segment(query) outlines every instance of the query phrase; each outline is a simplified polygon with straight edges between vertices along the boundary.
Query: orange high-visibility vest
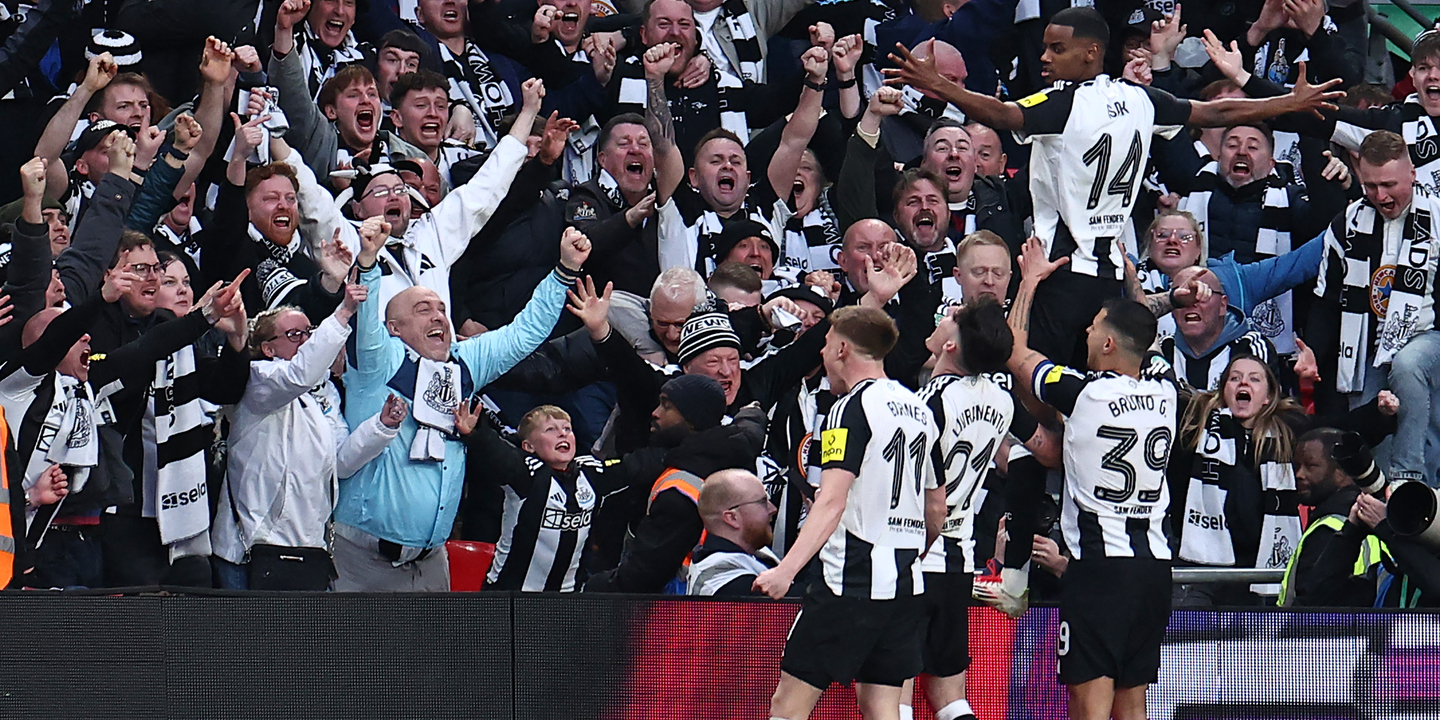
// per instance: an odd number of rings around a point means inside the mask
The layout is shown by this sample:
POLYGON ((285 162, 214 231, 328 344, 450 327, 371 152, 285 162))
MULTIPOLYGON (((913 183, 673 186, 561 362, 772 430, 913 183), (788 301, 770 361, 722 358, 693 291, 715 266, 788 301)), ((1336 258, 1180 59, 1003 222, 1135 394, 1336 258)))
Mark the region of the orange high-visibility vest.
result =
POLYGON ((16 533, 14 528, 10 498, 10 465, 11 437, 3 410, 0 407, 0 437, 3 437, 3 444, 0 444, 0 588, 8 587, 13 577, 16 552, 16 533))
MULTIPOLYGON (((659 493, 672 488, 678 490, 696 504, 698 513, 698 500, 704 479, 694 474, 675 468, 670 468, 661 474, 657 479, 647 502, 647 510, 659 493)), ((680 579, 685 580, 688 576, 688 568, 691 563, 691 553, 687 553, 680 568, 680 579)), ((707 535, 703 530, 699 543, 704 544, 707 535)))

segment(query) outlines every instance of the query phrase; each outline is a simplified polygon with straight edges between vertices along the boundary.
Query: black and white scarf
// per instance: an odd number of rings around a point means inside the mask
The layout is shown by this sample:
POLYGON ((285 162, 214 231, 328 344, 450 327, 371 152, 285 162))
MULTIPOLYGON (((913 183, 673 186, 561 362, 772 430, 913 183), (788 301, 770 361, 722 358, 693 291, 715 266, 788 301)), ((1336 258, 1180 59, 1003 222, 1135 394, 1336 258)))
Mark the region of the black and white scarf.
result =
MULTIPOLYGON (((580 128, 570 135, 564 152, 563 179, 572 186, 585 183, 595 176, 596 166, 596 146, 601 128, 594 115, 590 113, 580 123, 580 128)), ((577 64, 576 73, 593 73, 590 60, 585 50, 578 50, 570 59, 577 64)), ((555 44, 561 44, 556 39, 555 44)))
POLYGON ((295 41, 302 66, 305 72, 312 100, 317 100, 322 87, 342 66, 364 62, 365 58, 355 39, 353 32, 348 31, 340 47, 332 49, 325 47, 311 29, 308 20, 295 29, 295 41))
MULTIPOLYGON (((746 144, 750 138, 750 131, 745 110, 747 98, 743 82, 732 74, 715 69, 712 64, 710 82, 717 83, 718 107, 720 126, 734 133, 746 144)), ((644 115, 648 104, 648 87, 640 55, 631 55, 619 62, 613 72, 621 76, 615 114, 633 112, 644 115)), ((677 123, 690 116, 683 104, 679 105, 667 95, 671 86, 667 78, 666 83, 667 97, 673 117, 677 123)))
POLYGON ((443 42, 439 46, 443 73, 450 81, 450 96, 452 100, 462 101, 469 105, 475 117, 476 127, 476 142, 488 148, 494 148, 499 140, 498 130, 506 113, 515 107, 516 101, 509 87, 494 68, 488 56, 473 43, 467 40, 464 54, 457 58, 443 42))
POLYGON ((186 346, 171 356, 156 362, 156 374, 152 387, 151 407, 154 419, 147 417, 145 422, 152 423, 155 441, 155 508, 162 544, 171 545, 207 533, 211 525, 206 480, 207 465, 205 451, 212 441, 211 418, 207 415, 200 392, 202 382, 196 372, 194 346, 186 346))
POLYGON ((828 193, 821 191, 816 207, 803 216, 790 212, 784 224, 783 238, 781 244, 783 257, 775 263, 798 264, 803 272, 834 269, 838 267, 837 259, 842 242, 838 219, 829 201, 828 193))
POLYGON ((445 440, 454 437, 454 411, 461 399, 470 395, 474 389, 469 371, 462 363, 434 361, 423 357, 407 346, 406 358, 387 385, 410 402, 411 416, 419 427, 410 449, 410 460, 418 462, 436 462, 445 460, 445 440))
MULTIPOLYGON (((1302 535, 1292 464, 1284 460, 1263 455, 1257 471, 1251 434, 1225 407, 1212 412, 1208 418, 1189 483, 1179 553, 1181 559, 1201 565, 1232 567, 1238 562, 1226 514, 1226 497, 1243 483, 1260 482, 1263 512, 1255 567, 1263 569, 1285 568, 1302 535)), ((1278 595, 1279 585, 1251 585, 1251 591, 1264 595, 1278 595)))
MULTIPOLYGON (((1261 223, 1256 238, 1255 259, 1261 260, 1285 254, 1292 250, 1292 222, 1290 189, 1277 167, 1265 179, 1266 184, 1262 201, 1261 223)), ((1274 344, 1280 354, 1287 355, 1295 352, 1293 306, 1292 294, 1288 291, 1254 307, 1248 316, 1251 324, 1274 344)), ((1207 235, 1209 222, 1208 208, 1211 197, 1224 180, 1219 176, 1218 162, 1211 161, 1197 173, 1197 186, 1201 188, 1181 198, 1177 208, 1191 213, 1199 223, 1202 237, 1207 235)), ((1202 253, 1208 253, 1208 248, 1202 248, 1202 253)))
POLYGON ((919 114, 933 121, 946 118, 963 124, 966 120, 965 114, 958 108, 941 99, 928 96, 911 86, 907 85, 901 88, 903 109, 900 114, 919 114))
POLYGON ((298 230, 288 245, 280 245, 263 236, 252 224, 247 230, 251 239, 257 243, 263 253, 255 269, 255 279, 261 291, 262 303, 266 309, 272 309, 284 304, 284 299, 295 290, 305 285, 309 280, 297 277, 287 266, 301 247, 301 240, 298 230))
POLYGON ((1330 262, 1345 263, 1339 272, 1342 284, 1340 291, 1341 319, 1336 386, 1340 392, 1357 392, 1363 389, 1366 366, 1379 367, 1389 362, 1411 337, 1433 327, 1434 262, 1437 255, 1433 196, 1417 185, 1405 217, 1387 222, 1367 199, 1350 204, 1342 218, 1337 218, 1325 235, 1325 249, 1316 286, 1317 296, 1326 294, 1330 262), (1395 265, 1384 264, 1387 224, 1403 223, 1395 265), (1381 320, 1378 326, 1371 324, 1375 318, 1381 320))
POLYGON ((755 23, 749 12, 744 0, 726 0, 722 6, 719 21, 724 22, 729 30, 732 42, 739 65, 736 69, 742 79, 756 83, 765 83, 763 55, 761 43, 755 23))

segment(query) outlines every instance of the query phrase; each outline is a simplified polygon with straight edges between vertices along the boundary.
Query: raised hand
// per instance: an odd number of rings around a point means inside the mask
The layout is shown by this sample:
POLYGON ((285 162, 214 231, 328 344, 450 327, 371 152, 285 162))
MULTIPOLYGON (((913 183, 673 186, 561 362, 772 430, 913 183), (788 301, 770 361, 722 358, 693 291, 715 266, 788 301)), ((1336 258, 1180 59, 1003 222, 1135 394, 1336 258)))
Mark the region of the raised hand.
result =
POLYGON ((1022 274, 1022 281, 1037 284, 1046 278, 1063 265, 1069 262, 1069 257, 1062 257, 1054 261, 1049 260, 1043 243, 1036 237, 1031 237, 1022 245, 1022 254, 1018 261, 1022 274))
POLYGON ((534 16, 531 29, 531 40, 533 44, 540 44, 549 40, 551 35, 553 25, 559 13, 558 8, 550 5, 540 5, 534 16))
POLYGON ((863 300, 870 301, 876 307, 882 307, 892 299, 918 273, 918 262, 915 251, 899 242, 886 244, 875 252, 875 263, 868 265, 866 271, 870 289, 863 300))
POLYGON ((612 43, 593 43, 593 49, 587 52, 597 82, 603 86, 608 85, 617 62, 617 57, 612 43))
POLYGON ((822 21, 808 27, 811 46, 822 48, 829 54, 836 41, 836 34, 834 28, 828 23, 822 21))
POLYGON ((289 31, 308 14, 310 7, 310 0, 285 0, 280 7, 276 19, 277 34, 280 30, 289 31))
POLYGON ((831 62, 838 78, 843 81, 853 79, 864 48, 863 38, 859 34, 855 34, 839 38, 831 48, 831 62))
POLYGON ((1297 348, 1296 361, 1293 369, 1297 377, 1303 380, 1307 379, 1314 383, 1318 383, 1321 379, 1315 352, 1298 337, 1295 340, 1297 348))
POLYGON ((582 282, 578 282, 574 290, 567 292, 569 303, 566 308, 585 325, 593 341, 600 342, 609 332, 608 313, 614 284, 608 282, 603 292, 597 294, 593 278, 588 276, 582 282))
POLYGON ((117 302, 121 297, 143 281, 141 276, 122 265, 118 267, 107 270, 105 274, 101 291, 103 302, 110 303, 117 302))
POLYGON ((710 79, 711 65, 708 57, 703 53, 696 53, 686 65, 676 82, 677 86, 687 89, 692 89, 705 84, 710 79))
POLYGON ((152 125, 138 129, 135 137, 136 149, 136 164, 146 168, 152 162, 163 144, 166 136, 164 131, 157 126, 152 125))
POLYGON ((104 141, 106 145, 106 154, 109 161, 109 172, 122 177, 128 177, 132 171, 136 155, 136 145, 127 132, 120 130, 115 130, 109 134, 104 141))
POLYGON ((340 240, 340 229, 336 228, 330 241, 322 243, 319 256, 315 261, 324 275, 326 291, 333 292, 340 289, 346 278, 350 273, 354 264, 354 256, 346 244, 340 240))
POLYGON ((1127 62, 1122 71, 1123 78, 1137 84, 1148 86, 1153 82, 1152 65, 1152 59, 1141 50, 1136 50, 1136 56, 1127 62))
POLYGON ((114 61, 111 53, 105 52, 91 59, 81 86, 93 94, 105 88, 115 78, 119 71, 118 65, 114 61))
POLYGON ((943 90, 948 87, 953 88, 954 84, 939 74, 936 63, 934 48, 934 39, 926 41, 926 59, 917 59, 914 54, 900 43, 896 43, 896 52, 889 55, 889 59, 898 67, 883 69, 886 84, 894 86, 908 85, 935 95, 941 95, 943 90))
POLYGON ((522 111, 527 113, 538 114, 542 101, 546 94, 545 86, 542 80, 538 78, 531 78, 524 81, 522 85, 522 111))
POLYGON ((1362 493, 1357 497, 1350 514, 1350 520, 1357 520, 1372 530, 1387 518, 1386 505, 1384 501, 1366 493, 1362 493))
POLYGON ((866 111, 877 116, 892 116, 904 111, 903 92, 896 87, 885 86, 878 89, 872 94, 866 111))
POLYGON ((538 156, 542 163, 552 166, 562 155, 566 146, 569 135, 580 127, 578 123, 568 118, 560 118, 558 111, 552 111, 551 115, 547 118, 540 142, 538 156))
POLYGON ((824 269, 811 272, 804 277, 803 284, 807 286, 816 287, 823 291, 832 303, 838 300, 841 289, 840 283, 834 274, 824 269))
POLYGON ((1152 30, 1148 42, 1148 46, 1156 58, 1163 58, 1163 63, 1158 69, 1168 68, 1175 51, 1186 36, 1187 26, 1181 23, 1181 6, 1178 2, 1173 13, 1165 16, 1160 20, 1152 23, 1152 30))
POLYGON ((1307 111, 1324 120, 1323 110, 1333 111, 1337 109, 1335 102, 1344 96, 1343 91, 1330 91, 1343 81, 1339 78, 1333 78, 1318 85, 1313 85, 1308 81, 1307 63, 1303 61, 1298 63, 1298 75, 1297 80, 1290 93, 1296 103, 1295 111, 1307 111))
POLYGON ((474 431, 482 415, 480 398, 476 396, 468 399, 462 399, 453 410, 455 421, 455 433, 463 437, 467 436, 474 431))
POLYGON ((1176 306, 1182 308, 1205 302, 1213 295, 1213 289, 1207 284, 1195 277, 1187 281, 1184 285, 1176 286, 1171 293, 1176 306))
POLYGON ((824 83, 827 77, 829 62, 829 53, 824 47, 810 47, 801 57, 801 61, 808 80, 813 83, 818 84, 824 83))
POLYGON ((34 157, 22 165, 20 169, 20 175, 24 197, 37 200, 43 198, 46 185, 46 174, 48 167, 48 160, 40 157, 34 157))
POLYGON ((268 103, 272 98, 268 90, 261 88, 251 90, 243 117, 253 118, 262 114, 265 110, 268 103))
POLYGON ((1305 34, 1307 38, 1311 37, 1319 30, 1327 11, 1325 0, 1284 0, 1283 8, 1288 20, 1287 24, 1305 34))
POLYGON ((239 69, 248 72, 261 72, 263 69, 259 54, 255 47, 250 45, 246 45, 234 49, 233 65, 239 69))
MULTIPOLYGON (((392 393, 388 397, 379 414, 381 424, 393 429, 398 427, 408 415, 408 405, 404 399, 392 393)), ((465 405, 462 401, 461 406, 465 405)))
POLYGON ((1324 150, 1323 154, 1327 160, 1327 165, 1322 169, 1321 176, 1326 180, 1338 182, 1343 189, 1349 189, 1352 183, 1350 169, 1344 162, 1334 156, 1330 150, 1324 150))
POLYGON ((680 55, 680 46, 675 43, 661 43, 647 49, 642 58, 646 79, 661 80, 669 74, 680 55))
POLYGON ((587 236, 573 227, 567 227, 562 235, 561 242, 561 264, 567 269, 573 272, 578 272, 588 258, 591 250, 591 243, 587 236))
POLYGON ((208 84, 219 85, 228 81, 236 71, 233 65, 235 55, 229 45, 212 36, 206 40, 199 67, 199 71, 203 80, 208 84))
POLYGON ((1243 68, 1243 56, 1238 47, 1238 43, 1232 40, 1228 49, 1224 45, 1214 34, 1210 29, 1203 30, 1202 44, 1208 56, 1217 69, 1228 79, 1243 87, 1249 81, 1250 73, 1243 68))
POLYGON ((656 193, 652 192, 644 197, 635 205, 625 211, 625 218, 628 225, 633 228, 638 227, 646 219, 654 216, 656 207, 656 193))
POLYGON ((474 114, 468 105, 462 103, 451 108, 450 117, 445 130, 446 138, 458 141, 468 146, 473 145, 476 134, 476 126, 474 114))
POLYGON ((255 117, 243 123, 237 114, 231 112, 231 117, 235 127, 234 133, 236 150, 234 158, 248 158, 255 149, 267 139, 269 133, 260 125, 271 117, 267 115, 255 117))
POLYGON ((378 257, 378 253, 384 246, 390 236, 391 225, 383 219, 383 216, 374 216, 363 221, 358 231, 361 249, 356 259, 361 266, 370 267, 374 265, 378 257))
POLYGON ((336 316, 342 323, 346 323, 357 312, 361 305, 368 297, 368 286, 358 282, 358 268, 352 268, 347 281, 344 286, 344 295, 341 303, 335 312, 336 316))
POLYGON ((200 123, 189 113, 183 113, 175 118, 174 133, 174 148, 181 153, 189 153, 196 146, 203 135, 203 129, 200 123))

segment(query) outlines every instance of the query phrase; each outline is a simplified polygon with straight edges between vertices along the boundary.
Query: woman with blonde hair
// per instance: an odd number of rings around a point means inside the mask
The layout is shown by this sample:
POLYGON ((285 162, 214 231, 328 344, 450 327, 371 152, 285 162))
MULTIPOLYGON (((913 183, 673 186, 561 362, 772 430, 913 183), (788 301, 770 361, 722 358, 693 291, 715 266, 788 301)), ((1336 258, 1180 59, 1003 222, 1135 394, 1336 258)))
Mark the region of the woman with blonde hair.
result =
MULTIPOLYGON (((1170 460, 1173 535, 1178 541, 1177 561, 1194 566, 1284 568, 1302 536, 1292 463, 1295 438, 1315 426, 1335 426, 1359 431, 1372 446, 1394 431, 1395 398, 1389 392, 1333 421, 1308 416, 1295 400, 1283 394, 1273 370, 1257 357, 1243 355, 1233 358, 1226 367, 1220 389, 1193 395, 1180 421, 1179 436, 1170 460)), ((1249 605, 1257 603, 1257 595, 1277 595, 1278 585, 1234 583, 1176 584, 1175 604, 1182 606, 1249 605)))

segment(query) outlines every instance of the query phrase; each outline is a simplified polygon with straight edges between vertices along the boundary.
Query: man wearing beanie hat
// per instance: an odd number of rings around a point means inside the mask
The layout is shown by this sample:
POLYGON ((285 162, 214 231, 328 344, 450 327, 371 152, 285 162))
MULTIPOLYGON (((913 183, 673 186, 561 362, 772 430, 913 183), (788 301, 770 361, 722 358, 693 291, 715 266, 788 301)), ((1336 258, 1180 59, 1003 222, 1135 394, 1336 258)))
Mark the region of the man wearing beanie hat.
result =
POLYGON ((97 28, 92 31, 92 38, 87 44, 84 55, 87 63, 105 53, 109 53, 119 72, 140 72, 139 66, 144 57, 139 43, 132 35, 120 30, 97 28))
POLYGON ((724 418, 726 407, 724 391, 719 382, 711 378, 699 375, 681 375, 666 382, 662 387, 657 407, 652 417, 652 430, 662 429, 662 424, 675 422, 670 413, 678 414, 679 420, 688 424, 692 430, 700 431, 719 426, 724 418))
POLYGON ((730 261, 738 262, 753 268, 768 285, 772 285, 775 263, 780 254, 780 248, 773 238, 771 230, 763 224, 749 219, 741 219, 729 221, 713 242, 714 258, 717 265, 730 261))

